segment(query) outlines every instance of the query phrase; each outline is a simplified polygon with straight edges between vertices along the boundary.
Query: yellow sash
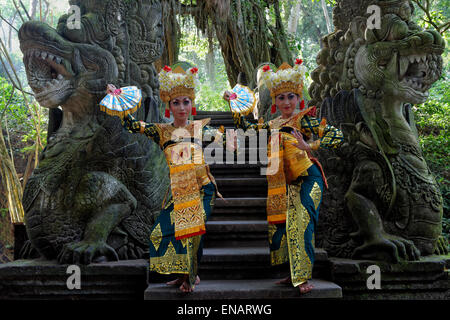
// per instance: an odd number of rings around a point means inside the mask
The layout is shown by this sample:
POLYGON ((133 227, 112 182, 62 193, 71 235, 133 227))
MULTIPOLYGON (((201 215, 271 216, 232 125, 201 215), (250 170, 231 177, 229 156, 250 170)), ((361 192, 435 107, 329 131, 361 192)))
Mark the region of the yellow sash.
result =
MULTIPOLYGON (((287 205, 286 184, 290 184, 294 181, 313 164, 307 155, 305 151, 299 149, 292 144, 297 142, 296 138, 291 134, 284 132, 279 132, 275 134, 272 134, 269 140, 268 153, 269 167, 278 169, 271 175, 267 175, 268 186, 267 205, 267 219, 270 224, 286 223, 287 205)), ((270 129, 280 129, 284 124, 298 130, 301 117, 309 111, 309 108, 276 127, 270 129)))
POLYGON ((200 189, 204 182, 210 181, 204 181, 201 172, 205 170, 204 160, 202 156, 201 150, 195 150, 199 147, 190 142, 181 142, 168 147, 164 151, 170 171, 171 188, 174 204, 174 210, 171 217, 175 227, 175 237, 177 240, 203 234, 205 233, 204 209, 202 203, 200 193, 200 189), (194 161, 195 154, 202 157, 198 162, 194 161))

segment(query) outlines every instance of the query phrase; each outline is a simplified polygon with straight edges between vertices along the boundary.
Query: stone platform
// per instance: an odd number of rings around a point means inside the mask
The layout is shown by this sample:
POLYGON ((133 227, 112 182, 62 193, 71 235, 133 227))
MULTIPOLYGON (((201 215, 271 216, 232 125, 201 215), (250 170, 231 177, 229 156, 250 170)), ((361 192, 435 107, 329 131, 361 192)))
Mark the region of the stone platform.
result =
POLYGON ((173 276, 166 279, 147 278, 148 261, 144 260, 133 260, 92 264, 88 266, 81 266, 81 290, 68 290, 66 283, 70 274, 66 273, 68 265, 58 265, 55 261, 32 260, 20 260, 0 265, 0 300, 42 300, 46 299, 91 300, 108 300, 117 299, 140 300, 144 299, 155 300, 168 300, 257 299, 290 299, 294 298, 311 299, 379 300, 450 300, 450 255, 446 256, 432 256, 423 258, 419 261, 398 263, 394 265, 382 262, 328 258, 328 267, 321 269, 322 279, 315 278, 310 281, 316 287, 310 293, 300 296, 297 289, 287 285, 276 285, 274 278, 254 279, 214 279, 205 275, 193 294, 183 294, 175 287, 168 287, 163 281, 172 280, 173 276), (380 289, 367 289, 367 278, 372 275, 367 272, 367 268, 372 265, 380 266, 380 289))
POLYGON ((144 260, 129 260, 116 262, 98 263, 80 267, 81 282, 81 289, 68 290, 67 281, 71 274, 66 273, 68 265, 59 265, 55 261, 33 260, 16 260, 16 261, 0 265, 0 300, 62 300, 90 300, 135 299, 142 300, 144 290, 147 286, 147 276, 148 262, 144 260))
POLYGON ((335 283, 342 287, 344 299, 353 300, 450 300, 450 255, 444 256, 433 256, 423 257, 418 261, 403 262, 396 264, 390 264, 385 262, 354 260, 334 258, 329 258, 329 273, 326 277, 326 279, 335 283), (380 269, 380 289, 373 289, 369 290, 367 286, 367 280, 374 272, 368 273, 367 268, 372 265, 377 265, 380 269))
POLYGON ((181 292, 177 286, 170 287, 163 283, 158 283, 150 284, 145 291, 144 300, 215 300, 238 299, 290 299, 294 298, 317 299, 338 299, 342 298, 342 291, 339 286, 331 282, 318 279, 313 279, 309 281, 315 288, 307 294, 300 295, 299 290, 291 285, 283 285, 275 284, 275 279, 265 279, 247 280, 205 280, 195 287, 195 292, 188 294, 181 292))

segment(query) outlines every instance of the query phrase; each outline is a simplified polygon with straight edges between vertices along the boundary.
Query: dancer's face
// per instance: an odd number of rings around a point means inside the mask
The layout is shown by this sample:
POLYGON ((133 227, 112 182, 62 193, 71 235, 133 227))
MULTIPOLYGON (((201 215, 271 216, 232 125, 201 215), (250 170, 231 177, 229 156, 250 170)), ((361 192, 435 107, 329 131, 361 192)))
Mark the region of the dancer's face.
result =
POLYGON ((170 109, 172 113, 174 118, 179 121, 180 120, 187 120, 191 112, 192 108, 192 102, 190 98, 186 96, 181 96, 175 98, 170 101, 170 109))
POLYGON ((291 92, 288 92, 277 95, 275 99, 275 103, 277 107, 280 111, 283 117, 289 117, 293 114, 296 107, 299 101, 299 96, 296 94, 291 92))

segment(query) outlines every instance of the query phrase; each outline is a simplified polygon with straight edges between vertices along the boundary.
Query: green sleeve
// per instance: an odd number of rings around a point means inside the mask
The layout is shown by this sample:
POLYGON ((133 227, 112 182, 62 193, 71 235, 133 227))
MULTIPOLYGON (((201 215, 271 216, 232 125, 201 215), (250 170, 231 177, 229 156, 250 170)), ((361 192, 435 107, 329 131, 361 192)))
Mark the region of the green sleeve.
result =
POLYGON ((135 119, 132 115, 128 115, 122 120, 122 124, 129 132, 136 133, 140 133, 145 134, 148 138, 152 139, 155 143, 159 144, 160 138, 160 136, 158 128, 155 124, 151 123, 147 123, 143 121, 139 121, 135 119))
POLYGON ((252 129, 256 131, 260 130, 261 129, 266 129, 266 130, 270 129, 270 126, 268 122, 264 122, 262 125, 254 124, 251 123, 246 120, 244 116, 237 112, 232 112, 233 120, 236 128, 241 129, 245 132, 246 131, 252 129))
MULTIPOLYGON (((343 136, 342 131, 330 125, 326 125, 323 132, 323 135, 320 139, 320 148, 333 149, 339 147, 343 142, 343 136)), ((300 126, 302 133, 308 135, 306 136, 311 136, 311 134, 319 135, 319 131, 320 123, 319 119, 305 115, 300 121, 300 126)))

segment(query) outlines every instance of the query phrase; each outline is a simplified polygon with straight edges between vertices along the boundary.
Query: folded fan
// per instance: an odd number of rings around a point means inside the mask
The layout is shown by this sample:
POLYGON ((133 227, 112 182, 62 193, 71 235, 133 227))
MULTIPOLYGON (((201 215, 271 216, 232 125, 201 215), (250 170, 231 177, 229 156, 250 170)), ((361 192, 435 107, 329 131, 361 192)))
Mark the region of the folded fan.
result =
POLYGON ((106 95, 99 104, 101 111, 105 112, 110 115, 119 117, 124 118, 127 114, 131 114, 135 112, 140 107, 142 99, 142 93, 140 89, 134 86, 128 86, 116 90, 106 95))
POLYGON ((246 86, 241 85, 237 83, 231 91, 230 99, 229 103, 231 108, 233 112, 237 112, 243 115, 247 115, 252 112, 256 104, 256 98, 254 93, 251 89, 246 86))

